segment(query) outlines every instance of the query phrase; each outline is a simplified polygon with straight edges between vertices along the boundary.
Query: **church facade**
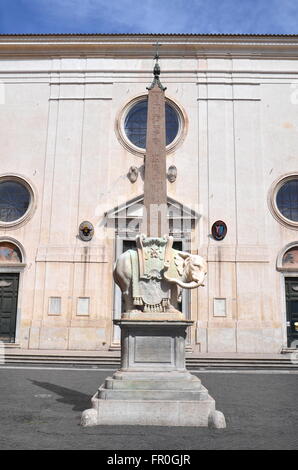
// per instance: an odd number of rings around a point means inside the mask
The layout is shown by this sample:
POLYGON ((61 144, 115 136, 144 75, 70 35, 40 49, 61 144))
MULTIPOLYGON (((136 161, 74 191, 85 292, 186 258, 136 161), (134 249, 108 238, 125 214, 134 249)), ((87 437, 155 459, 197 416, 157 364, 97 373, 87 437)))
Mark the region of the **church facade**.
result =
POLYGON ((151 84, 156 41, 160 43, 161 80, 166 89, 167 199, 169 225, 175 247, 204 257, 209 265, 205 287, 180 293, 179 307, 194 323, 187 339, 189 350, 195 353, 277 353, 298 343, 298 36, 158 35, 13 35, 0 37, 0 340, 23 349, 58 350, 106 350, 119 348, 119 330, 112 322, 121 316, 123 305, 120 289, 113 282, 112 273, 115 260, 123 251, 134 247, 142 216, 147 107, 147 88, 151 84))

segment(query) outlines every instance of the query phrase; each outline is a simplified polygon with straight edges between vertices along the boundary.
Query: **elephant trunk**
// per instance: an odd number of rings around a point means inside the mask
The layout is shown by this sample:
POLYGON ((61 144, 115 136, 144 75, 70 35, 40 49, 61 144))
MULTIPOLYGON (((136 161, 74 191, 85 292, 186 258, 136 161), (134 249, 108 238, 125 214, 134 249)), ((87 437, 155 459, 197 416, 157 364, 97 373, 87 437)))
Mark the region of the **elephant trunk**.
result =
POLYGON ((205 273, 204 272, 198 281, 184 282, 182 280, 175 278, 168 278, 165 273, 164 275, 165 279, 170 282, 172 282, 176 284, 182 288, 189 289, 191 289, 196 288, 201 285, 203 286, 203 282, 205 275, 205 273))
POLYGON ((176 278, 168 277, 166 272, 168 271, 169 267, 169 263, 165 265, 164 277, 169 281, 176 284, 182 288, 189 289, 193 289, 203 285, 204 280, 206 275, 207 267, 205 261, 199 257, 201 259, 195 259, 196 263, 193 267, 192 261, 191 263, 192 258, 190 254, 185 252, 176 252, 183 260, 183 269, 184 271, 183 276, 176 278))

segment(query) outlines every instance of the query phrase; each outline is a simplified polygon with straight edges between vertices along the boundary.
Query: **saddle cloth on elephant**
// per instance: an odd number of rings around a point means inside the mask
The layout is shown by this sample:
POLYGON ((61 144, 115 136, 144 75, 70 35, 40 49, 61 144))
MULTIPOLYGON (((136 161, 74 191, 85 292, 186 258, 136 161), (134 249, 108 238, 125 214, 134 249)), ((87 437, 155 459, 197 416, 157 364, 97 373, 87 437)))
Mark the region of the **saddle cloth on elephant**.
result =
POLYGON ((166 264, 174 278, 180 277, 175 260, 175 252, 172 248, 173 241, 171 237, 155 238, 140 236, 137 240, 138 251, 130 250, 132 273, 132 294, 134 306, 144 306, 144 311, 159 312, 165 311, 170 304, 172 284, 164 278, 164 272, 166 264))

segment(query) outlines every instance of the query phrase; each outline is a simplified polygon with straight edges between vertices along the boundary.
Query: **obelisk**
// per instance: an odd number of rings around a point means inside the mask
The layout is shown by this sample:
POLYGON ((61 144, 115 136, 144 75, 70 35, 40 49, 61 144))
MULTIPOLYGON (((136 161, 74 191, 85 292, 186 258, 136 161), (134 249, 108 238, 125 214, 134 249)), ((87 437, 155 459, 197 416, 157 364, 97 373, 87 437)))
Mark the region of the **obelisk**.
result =
POLYGON ((144 194, 144 211, 142 232, 147 234, 148 237, 160 237, 168 233, 167 212, 167 196, 166 173, 166 135, 165 112, 165 90, 160 81, 160 68, 158 62, 159 56, 157 52, 155 56, 156 63, 153 71, 154 79, 151 85, 148 89, 148 103, 147 126, 146 144, 145 167, 144 194))

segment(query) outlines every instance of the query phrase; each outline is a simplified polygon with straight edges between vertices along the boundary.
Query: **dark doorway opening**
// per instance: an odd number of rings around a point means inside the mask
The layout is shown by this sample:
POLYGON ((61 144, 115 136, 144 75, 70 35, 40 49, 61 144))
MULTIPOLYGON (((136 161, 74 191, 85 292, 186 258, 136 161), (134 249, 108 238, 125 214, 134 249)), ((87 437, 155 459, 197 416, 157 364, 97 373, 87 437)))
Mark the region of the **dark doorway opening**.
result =
POLYGON ((287 335, 288 347, 298 347, 298 277, 289 277, 285 278, 286 298, 287 322, 287 335), (295 346, 293 344, 294 341, 297 342, 295 346))
POLYGON ((19 277, 19 273, 6 273, 8 274, 1 273, 0 276, 0 340, 4 342, 14 342, 15 340, 17 310, 18 297, 19 277))

